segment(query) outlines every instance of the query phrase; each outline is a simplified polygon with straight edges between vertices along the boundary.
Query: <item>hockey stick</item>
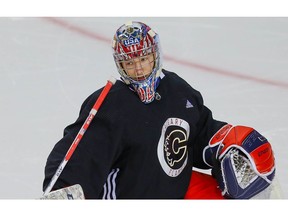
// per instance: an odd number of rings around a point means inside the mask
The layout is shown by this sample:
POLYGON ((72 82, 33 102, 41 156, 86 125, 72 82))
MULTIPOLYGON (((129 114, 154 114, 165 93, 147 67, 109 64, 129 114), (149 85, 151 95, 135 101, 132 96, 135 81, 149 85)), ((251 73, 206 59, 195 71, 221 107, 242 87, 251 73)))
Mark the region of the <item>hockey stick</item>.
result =
POLYGON ((71 157, 82 138, 84 134, 88 128, 90 124, 107 95, 113 85, 115 84, 116 80, 115 78, 111 77, 107 82, 107 83, 100 94, 89 114, 81 128, 78 133, 67 152, 64 158, 60 164, 50 182, 46 188, 44 192, 43 196, 45 196, 50 192, 67 163, 71 157))

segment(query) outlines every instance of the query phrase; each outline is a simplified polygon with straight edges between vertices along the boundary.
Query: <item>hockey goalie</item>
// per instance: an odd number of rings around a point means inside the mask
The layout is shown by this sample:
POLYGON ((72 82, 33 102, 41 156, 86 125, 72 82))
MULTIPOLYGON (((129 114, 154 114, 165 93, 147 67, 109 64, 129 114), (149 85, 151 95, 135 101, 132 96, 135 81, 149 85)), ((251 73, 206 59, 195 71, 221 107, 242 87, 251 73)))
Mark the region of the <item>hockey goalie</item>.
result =
MULTIPOLYGON (((43 184, 43 189, 45 196, 49 192, 79 184, 83 190, 85 199, 221 199, 225 198, 238 199, 250 199, 263 192, 270 186, 275 175, 275 162, 272 148, 268 140, 253 128, 244 126, 231 125, 227 122, 214 119, 210 108, 205 105, 201 93, 195 89, 175 72, 169 71, 162 67, 162 54, 159 35, 143 22, 132 21, 120 26, 113 37, 112 46, 113 56, 120 78, 115 81, 106 83, 114 83, 111 91, 104 91, 106 86, 95 91, 82 102, 78 118, 64 129, 63 137, 55 144, 47 159, 43 184), (212 170, 212 173, 207 174, 195 171, 194 168, 212 170), (101 109, 97 110, 103 102, 101 109)), ((80 197, 67 193, 69 198, 80 197)))

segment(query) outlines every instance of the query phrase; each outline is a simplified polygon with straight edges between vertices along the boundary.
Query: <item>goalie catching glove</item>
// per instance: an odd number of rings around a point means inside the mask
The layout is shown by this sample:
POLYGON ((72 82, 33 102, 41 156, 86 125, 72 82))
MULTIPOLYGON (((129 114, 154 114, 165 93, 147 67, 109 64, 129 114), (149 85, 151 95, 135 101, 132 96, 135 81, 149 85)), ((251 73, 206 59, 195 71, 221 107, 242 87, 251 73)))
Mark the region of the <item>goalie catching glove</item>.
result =
POLYGON ((205 148, 203 157, 205 162, 212 167, 212 174, 217 180, 223 196, 227 198, 242 199, 249 199, 265 189, 271 184, 275 174, 275 162, 272 148, 268 140, 251 127, 239 126, 234 126, 227 124, 220 129, 211 139, 208 146, 205 148))

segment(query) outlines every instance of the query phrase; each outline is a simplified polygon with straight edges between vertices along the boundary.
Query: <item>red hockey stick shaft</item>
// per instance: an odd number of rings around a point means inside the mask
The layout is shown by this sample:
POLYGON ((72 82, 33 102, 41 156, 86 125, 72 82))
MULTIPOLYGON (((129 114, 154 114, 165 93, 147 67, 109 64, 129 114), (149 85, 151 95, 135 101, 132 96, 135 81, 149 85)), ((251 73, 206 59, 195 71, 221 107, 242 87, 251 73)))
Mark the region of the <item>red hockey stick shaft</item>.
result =
POLYGON ((89 126, 95 116, 111 88, 114 84, 116 82, 115 78, 111 77, 107 82, 107 83, 100 94, 89 114, 81 128, 78 133, 67 152, 64 158, 60 164, 50 182, 44 192, 43 196, 48 194, 51 190, 62 172, 67 163, 73 154, 78 145, 89 126))

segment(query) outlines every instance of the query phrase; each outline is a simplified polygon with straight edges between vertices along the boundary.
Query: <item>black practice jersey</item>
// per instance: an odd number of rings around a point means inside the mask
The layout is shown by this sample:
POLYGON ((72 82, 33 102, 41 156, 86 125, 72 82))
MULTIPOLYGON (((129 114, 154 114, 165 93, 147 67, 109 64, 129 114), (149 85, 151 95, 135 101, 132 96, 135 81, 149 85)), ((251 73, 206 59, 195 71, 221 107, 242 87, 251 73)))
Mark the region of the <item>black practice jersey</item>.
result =
MULTIPOLYGON (((160 83, 157 89, 158 95, 150 105, 142 103, 135 92, 128 88, 126 84, 118 80, 111 89, 82 139, 53 188, 53 190, 78 183, 83 187, 85 198, 102 199, 143 199, 147 198, 152 199, 174 199, 183 198, 187 190, 189 183, 193 166, 204 169, 210 168, 203 161, 203 149, 207 146, 210 139, 225 123, 213 119, 211 111, 204 105, 201 94, 190 86, 187 82, 174 73, 163 70, 160 83)), ((57 143, 48 157, 45 169, 45 178, 42 186, 45 189, 87 117, 102 89, 99 89, 87 98, 82 105, 78 120, 64 129, 64 137, 57 143)))

